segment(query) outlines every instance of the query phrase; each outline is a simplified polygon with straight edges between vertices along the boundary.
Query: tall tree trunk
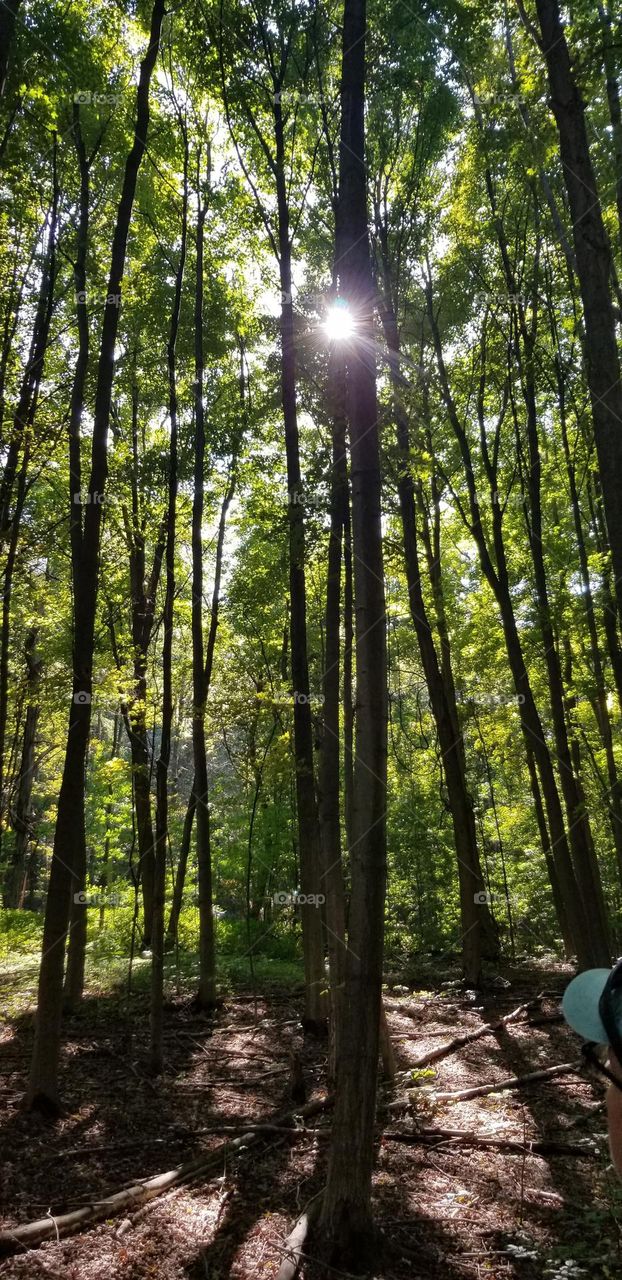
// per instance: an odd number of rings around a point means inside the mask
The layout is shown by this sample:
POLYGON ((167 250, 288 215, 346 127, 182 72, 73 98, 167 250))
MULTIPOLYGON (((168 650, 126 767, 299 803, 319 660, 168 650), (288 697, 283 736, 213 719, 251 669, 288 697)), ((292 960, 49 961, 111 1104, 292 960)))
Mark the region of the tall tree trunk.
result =
POLYGON ((622 793, 615 759, 612 728, 607 701, 607 692, 598 634, 594 602, 589 572, 589 565, 579 498, 575 466, 570 449, 568 435, 563 372, 557 358, 558 398, 563 448, 567 471, 582 587, 582 598, 585 610, 594 687, 592 700, 597 725, 605 753, 609 783, 608 806, 619 872, 622 876, 622 793))
POLYGON ((123 505, 123 512, 129 556, 129 565, 133 659, 133 690, 130 698, 123 708, 123 717, 130 744, 134 801, 139 858, 138 873, 143 899, 143 949, 151 949, 154 904, 155 864, 156 859, 151 797, 152 752, 150 748, 147 720, 147 675, 148 651, 154 629, 157 591, 160 579, 166 539, 166 520, 162 523, 154 551, 151 571, 147 581, 145 543, 145 518, 142 508, 139 484, 140 459, 139 454, 139 390, 136 377, 136 350, 133 351, 131 389, 131 461, 131 516, 123 505))
POLYGON ((333 1078, 340 1051, 340 1034, 342 1027, 345 973, 345 896, 342 857, 340 809, 340 671, 342 558, 344 527, 349 515, 349 489, 346 454, 345 366, 342 353, 336 345, 329 354, 328 397, 332 422, 331 500, 325 614, 325 661, 323 681, 322 734, 318 774, 319 812, 322 846, 322 884, 326 899, 325 914, 330 977, 331 1023, 330 1073, 333 1078))
POLYGON ((182 120, 181 127, 184 144, 183 190, 180 252, 176 271, 169 336, 167 346, 168 402, 170 433, 168 464, 168 488, 165 533, 165 597, 162 621, 162 709, 160 749, 156 767, 156 836, 153 869, 153 888, 151 934, 152 961, 150 1015, 150 1072, 157 1076, 163 1069, 163 1029, 166 867, 168 835, 169 791, 168 783, 173 715, 173 643, 175 580, 175 548, 178 483, 178 402, 176 353, 186 255, 187 230, 189 145, 185 125, 182 120))
MULTIPOLYGON (((73 267, 78 335, 78 350, 71 394, 69 422, 69 523, 72 575, 74 589, 73 612, 74 644, 77 613, 75 589, 81 572, 82 540, 82 480, 80 435, 90 351, 89 325, 87 303, 87 262, 90 204, 90 166, 98 145, 89 160, 81 130, 79 105, 74 103, 73 110, 72 130, 80 177, 79 210, 75 261, 73 267)), ((87 936, 87 908, 83 897, 86 883, 87 861, 83 805, 80 826, 75 832, 75 839, 68 953, 62 1002, 67 1011, 79 1005, 83 993, 87 936)))
MULTIPOLYGON (((622 115, 620 89, 618 77, 619 63, 619 33, 616 40, 614 22, 607 0, 597 0, 597 6, 601 27, 603 42, 602 56, 605 73, 607 97, 612 134, 615 180, 616 202, 618 217, 618 235, 622 248, 622 115), (618 61, 616 57, 616 42, 618 51, 618 61)), ((618 16, 618 31, 620 21, 618 16)))
POLYGON ((182 905, 188 861, 189 857, 196 806, 195 781, 194 778, 186 810, 179 849, 179 854, 174 883, 171 907, 165 938, 165 951, 174 949, 177 938, 179 919, 182 905))
POLYGON ((558 0, 535 0, 548 73, 551 102, 559 133, 560 151, 571 216, 578 276, 585 318, 585 345, 586 367, 603 498, 614 572, 615 592, 619 610, 622 614, 622 433, 622 385, 613 306, 610 288, 613 265, 611 249, 603 219, 589 147, 584 106, 572 67, 558 0))
POLYGON ((611 581, 611 568, 608 555, 607 537, 602 509, 601 495, 596 476, 588 472, 585 482, 590 513, 590 524, 597 550, 602 559, 601 585, 599 593, 602 610, 602 623, 616 688, 619 706, 622 712, 622 646, 619 630, 620 617, 611 581))
POLYGON ((291 242, 286 171, 286 150, 280 96, 274 105, 276 152, 276 176, 280 280, 282 297, 281 312, 281 383, 289 500, 288 507, 291 668, 294 691, 294 747, 296 778, 296 796, 301 892, 312 901, 301 906, 305 976, 305 1027, 312 1031, 322 1031, 326 1024, 325 977, 321 913, 312 900, 321 893, 321 840, 314 778, 313 733, 310 697, 306 621, 305 533, 296 395, 296 362, 292 286, 291 242))
MULTIPOLYGON (((230 477, 221 507, 217 537, 214 576, 211 605, 210 622, 206 647, 204 671, 204 688, 206 701, 210 689, 220 610, 220 596, 226 526, 228 510, 234 494, 236 479, 236 455, 232 459, 230 477)), ((193 778, 181 838, 179 856, 174 883, 173 896, 165 940, 165 950, 171 950, 176 943, 178 925, 181 909, 196 807, 196 778, 193 778)), ((242 415, 244 419, 245 408, 244 390, 242 385, 242 415)))
POLYGON ((59 212, 59 188, 57 172, 57 147, 55 134, 52 155, 52 199, 49 216, 48 235, 39 288, 36 312, 29 353, 13 418, 12 431, 0 487, 0 542, 8 542, 3 576, 2 613, 0 636, 0 864, 2 860, 5 794, 4 763, 6 730, 8 711, 9 662, 12 588, 20 531, 21 518, 27 490, 27 480, 35 418, 44 372, 44 367, 54 303, 54 289, 57 271, 57 239, 59 212), (16 479, 18 488, 13 513, 11 505, 16 479))
POLYGON ((580 963, 584 967, 608 962, 599 932, 588 918, 578 887, 571 859, 554 769, 526 665, 513 605, 503 532, 503 512, 495 497, 498 490, 495 455, 491 460, 484 436, 482 442, 491 498, 493 527, 494 561, 484 532, 469 442, 452 396, 444 360, 440 335, 434 312, 431 285, 427 288, 429 320, 432 332, 443 397, 452 429, 459 445, 469 495, 470 529, 478 550, 482 570, 496 599, 501 618, 509 664, 519 704, 521 727, 527 753, 532 752, 536 763, 545 804, 558 883, 564 905, 564 913, 580 963))
POLYGON ((357 333, 346 348, 347 412, 350 432, 356 637, 356 742, 352 825, 351 884, 344 1018, 337 1074, 335 1115, 321 1228, 338 1266, 341 1261, 368 1266, 373 1229, 370 1205, 379 1042, 386 872, 387 664, 381 517, 381 491, 373 313, 375 293, 371 269, 364 154, 365 0, 344 0, 340 172, 336 243, 340 290, 353 312, 357 333))
POLYGON ((14 35, 15 26, 22 0, 5 0, 0 7, 0 98, 4 95, 6 84, 9 56, 14 35))
POLYGON ((553 628, 543 547, 543 527, 541 497, 541 458, 539 442, 534 363, 535 331, 528 333, 523 304, 519 302, 517 311, 520 340, 515 349, 526 411, 527 449, 528 468, 524 491, 529 503, 528 536, 534 571, 538 620, 543 645, 560 782, 566 808, 568 831, 576 878, 590 924, 592 937, 600 958, 605 965, 609 963, 611 948, 608 922, 590 823, 584 802, 580 781, 574 770, 566 719, 561 664, 553 628))
POLYGON ((203 633, 203 546, 202 529, 204 502, 205 432, 203 390, 204 365, 203 342, 203 307, 204 287, 203 272, 205 207, 198 198, 195 309, 195 448, 194 487, 192 513, 192 619, 194 788, 196 799, 196 844, 198 871, 199 909, 199 957, 200 967, 197 1003, 200 1008, 209 1009, 216 1005, 216 987, 208 776, 205 726, 206 704, 203 633))
MULTIPOLYGON (((90 483, 82 533, 80 562, 74 582, 74 620, 73 685, 66 750, 59 799, 43 936, 34 1047, 27 1096, 29 1106, 54 1114, 60 1109, 58 1070, 60 1057, 63 972, 74 873, 84 826, 84 774, 89 735, 92 688, 92 669, 100 551, 101 502, 104 497, 108 462, 107 450, 119 309, 114 303, 105 306, 96 386, 90 483)), ((121 290, 127 243, 139 167, 145 150, 149 119, 149 87, 158 52, 165 0, 154 0, 148 47, 140 66, 133 145, 127 157, 120 202, 114 231, 107 297, 116 300, 121 290)))
MULTIPOLYGON (((386 255, 383 262, 384 296, 382 306, 383 327, 391 359, 391 379, 399 458, 398 488, 410 611, 416 634, 441 750, 453 827, 459 885, 463 967, 465 976, 471 986, 479 986, 483 954, 491 958, 498 953, 498 942, 482 874, 472 802, 466 778, 466 761, 453 684, 447 680, 438 657, 433 633, 423 595, 419 556, 414 485, 411 467, 411 447, 408 418, 400 393, 399 355, 400 347, 397 323, 391 297, 392 293, 389 264, 386 255)), ((450 661, 447 644, 445 650, 445 669, 450 661)))

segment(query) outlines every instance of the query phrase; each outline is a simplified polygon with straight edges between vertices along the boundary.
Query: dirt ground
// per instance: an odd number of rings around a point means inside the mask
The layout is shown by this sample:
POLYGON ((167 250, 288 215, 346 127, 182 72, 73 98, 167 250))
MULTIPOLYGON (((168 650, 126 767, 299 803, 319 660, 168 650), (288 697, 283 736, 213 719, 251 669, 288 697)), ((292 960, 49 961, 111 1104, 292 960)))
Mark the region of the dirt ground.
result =
MULTIPOLYGON (((622 1196, 608 1163, 602 1084, 574 1072, 524 1088, 461 1101, 441 1101, 436 1094, 500 1080, 577 1059, 578 1043, 559 1018, 559 998, 569 974, 559 968, 510 971, 482 992, 469 992, 442 973, 437 984, 387 994, 388 1016, 398 1062, 397 1079, 381 1083, 379 1099, 373 1209, 385 1243, 371 1274, 378 1280, 475 1280, 482 1277, 563 1280, 619 1277, 622 1196), (411 1066, 426 1051, 538 997, 519 1020, 452 1053, 423 1074, 411 1066), (425 1127, 463 1130, 479 1139, 516 1140, 523 1149, 513 1152, 440 1136, 422 1146, 407 1140, 425 1127), (529 1151, 532 1140, 571 1145, 572 1153, 544 1155, 529 1151)), ((20 1105, 32 1041, 32 1013, 4 1026, 0 1040, 0 1211, 2 1228, 74 1209, 221 1146, 234 1136, 226 1127, 265 1122, 291 1108, 291 1051, 300 1051, 309 1100, 325 1094, 326 1044, 301 1037, 301 998, 265 992, 257 1006, 243 992, 227 1000, 213 1020, 197 1014, 181 999, 167 1009, 166 1073, 154 1083, 145 1073, 147 1029, 144 997, 127 1003, 111 998, 86 999, 83 1010, 67 1022, 63 1067, 64 1118, 54 1123, 22 1113, 20 1105)), ((48 1277, 71 1280, 213 1280, 228 1277, 274 1277, 284 1256, 284 1240, 301 1211, 324 1183, 330 1117, 327 1109, 291 1133, 279 1133, 218 1162, 218 1170, 79 1234, 15 1254, 0 1261, 3 1280, 48 1277)), ((310 1257, 303 1268, 305 1278, 344 1274, 317 1266, 310 1257)))

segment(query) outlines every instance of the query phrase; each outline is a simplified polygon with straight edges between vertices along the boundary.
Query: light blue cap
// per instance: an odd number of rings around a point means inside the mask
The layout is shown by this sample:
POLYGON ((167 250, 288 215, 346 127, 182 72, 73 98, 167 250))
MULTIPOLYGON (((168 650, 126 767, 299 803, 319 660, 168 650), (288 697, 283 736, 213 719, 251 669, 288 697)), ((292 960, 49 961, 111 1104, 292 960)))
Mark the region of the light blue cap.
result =
MULTIPOLYGON (((574 978, 565 990, 562 1002, 562 1011, 566 1020, 573 1030, 587 1040, 603 1044, 610 1043, 599 1013, 599 1000, 612 970, 600 968, 584 971, 574 978)), ((613 1005, 616 1015, 616 1022, 622 1035, 622 989, 618 988, 613 994, 613 1005)))

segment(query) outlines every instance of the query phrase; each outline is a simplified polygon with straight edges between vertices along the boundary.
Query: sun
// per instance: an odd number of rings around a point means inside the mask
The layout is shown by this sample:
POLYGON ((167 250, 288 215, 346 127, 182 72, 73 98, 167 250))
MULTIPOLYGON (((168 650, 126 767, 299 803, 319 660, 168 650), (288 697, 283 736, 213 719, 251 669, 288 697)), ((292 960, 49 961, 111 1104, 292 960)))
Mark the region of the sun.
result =
POLYGON ((351 337, 354 332, 355 326, 354 320, 347 302, 344 298, 336 298, 325 318, 323 325, 327 338, 331 341, 340 341, 351 337))

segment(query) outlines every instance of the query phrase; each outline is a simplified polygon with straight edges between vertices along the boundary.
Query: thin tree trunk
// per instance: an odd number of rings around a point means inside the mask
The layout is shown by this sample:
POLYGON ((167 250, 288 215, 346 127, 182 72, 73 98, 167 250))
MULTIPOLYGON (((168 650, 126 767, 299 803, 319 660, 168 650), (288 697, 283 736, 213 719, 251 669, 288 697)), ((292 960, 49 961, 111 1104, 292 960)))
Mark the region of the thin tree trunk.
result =
POLYGON ((203 302, 204 290, 203 269, 205 207, 198 198, 195 310, 195 457, 192 517, 192 618, 194 787, 196 799, 196 841, 199 899, 199 957, 200 967, 197 1003, 203 1009, 213 1008, 216 1003, 216 990, 211 857, 207 756, 205 728, 206 699, 203 634, 203 546, 202 529, 204 502, 205 434, 203 391, 204 362, 203 347, 203 302))
POLYGON ((384 584, 381 523, 381 495, 373 315, 375 293, 371 269, 364 156, 365 0, 344 0, 341 100, 342 116, 336 246, 340 288, 353 313, 357 332, 346 349, 347 385, 347 413, 350 431, 356 636, 356 737, 351 858, 352 893, 350 902, 344 1019, 337 1073, 337 1099, 321 1230, 335 1264, 362 1263, 367 1270, 373 1231, 370 1206, 379 1040, 386 875, 387 665, 384 584))
MULTIPOLYGON (((65 950, 70 911, 70 898, 84 825, 84 775, 90 723, 95 622, 99 567, 101 510, 107 475, 107 448, 119 307, 113 303, 105 307, 95 397, 91 476, 83 529, 79 571, 74 582, 74 620, 73 685, 65 759, 58 803, 54 844, 44 926, 34 1047, 27 1096, 28 1105, 55 1115, 60 1108, 58 1076, 61 1042, 62 987, 65 950)), ((149 87, 159 48, 160 29, 164 14, 164 0, 155 0, 151 21, 148 48, 140 66, 133 145, 127 157, 120 202, 114 231, 107 297, 114 299, 120 294, 138 171, 145 150, 149 118, 149 87)))
POLYGON ((28 848, 33 836, 33 815, 31 809, 32 792, 35 771, 37 727, 40 713, 40 689, 43 663, 36 650, 38 628, 33 626, 27 634, 24 648, 27 671, 27 706, 23 734, 21 761, 17 784, 17 796, 15 806, 10 813, 11 823, 15 831, 15 843, 5 882, 4 906, 14 908, 22 907, 27 867, 28 848))
POLYGON ((589 573, 589 566, 581 513, 574 461, 571 455, 568 437, 563 376, 561 368, 557 359, 558 397, 563 448, 568 478, 582 585, 582 595, 586 619, 594 684, 593 701, 596 721, 605 753, 609 783, 608 806, 619 872, 622 877, 622 797, 614 751, 612 727, 607 702, 607 692, 599 642, 594 603, 589 573))
POLYGON ((173 715, 173 671, 172 667, 175 585, 175 548, 178 483, 178 407, 176 349, 178 336, 187 241, 188 181, 189 148, 186 129, 182 122, 184 150, 183 191, 180 252, 176 271, 169 336, 167 345, 168 401, 170 436, 168 463, 168 485, 165 536, 165 597, 162 622, 163 633, 162 654, 162 709, 160 749, 156 767, 156 835, 153 870, 153 891, 151 933, 152 952, 149 1067, 153 1075, 161 1074, 163 1063, 164 937, 169 796, 168 783, 173 715))
POLYGON ((346 455, 345 367, 342 352, 335 345, 329 356, 328 393, 332 424, 331 504, 325 615, 325 665, 323 679, 322 738, 318 773, 319 815, 322 844, 322 886, 326 897, 325 916, 330 977, 331 1018, 330 1073, 333 1079, 340 1051, 340 1034, 342 1026, 345 976, 345 895, 342 859, 340 809, 340 658, 342 553, 344 528, 349 511, 349 490, 346 455))
MULTIPOLYGON (((452 680, 450 685, 440 665, 432 630, 423 595, 419 557, 414 486, 411 467, 411 447, 408 418, 400 395, 399 376, 399 335, 391 298, 391 283, 388 259, 385 254, 383 265, 385 293, 382 308, 382 318, 386 341, 391 357, 391 378, 399 457, 398 491, 403 534, 406 575, 411 615, 417 638, 442 754, 454 834, 460 897, 463 969, 470 986, 479 986, 483 953, 490 958, 498 953, 496 930, 489 908, 481 867, 472 802, 467 785, 465 752, 452 680)), ((447 643, 445 649, 445 670, 450 660, 447 643)))
POLYGON ((165 951, 173 950, 177 938, 179 918, 181 911, 188 862, 191 844, 193 826, 196 808, 195 780, 194 778, 186 810, 179 850, 179 856, 176 870, 170 914, 165 939, 165 951))
POLYGON ((557 124, 561 158, 570 209, 579 283, 584 308, 586 371, 591 401, 595 441, 614 573, 615 591, 618 607, 622 613, 622 434, 622 385, 614 313, 610 288, 613 265, 611 249, 603 219, 589 147, 584 106, 572 67, 558 0, 535 0, 548 73, 551 103, 557 124))
POLYGON ((528 674, 513 606, 502 526, 503 516, 501 506, 495 499, 498 491, 496 465, 482 440, 492 502, 493 537, 496 568, 492 557, 483 527, 469 442, 458 415, 449 384, 437 322, 434 314, 431 289, 428 285, 428 314, 432 331, 443 396, 451 425, 459 445, 469 494, 470 530, 477 546, 482 570, 496 598, 501 618, 509 664, 519 704, 521 726, 526 752, 531 751, 536 762, 545 803, 558 882, 564 905, 564 913, 580 963, 584 966, 597 965, 604 962, 600 939, 592 931, 578 887, 571 859, 558 790, 550 754, 528 674))
POLYGON ((15 24, 21 5, 21 0, 5 0, 0 7, 0 98, 4 95, 6 84, 9 57, 14 36, 15 24))
POLYGON ((32 446, 32 436, 44 369, 54 303, 54 289, 57 271, 57 236, 59 212, 59 189, 57 173, 56 136, 53 145, 52 176, 53 188, 47 242, 38 296, 36 313, 28 359, 23 375, 12 426, 12 433, 0 487, 0 541, 8 540, 3 582, 0 642, 0 864, 2 860, 2 842, 4 826, 5 789, 4 768, 5 743, 8 708, 10 621, 13 579, 19 539, 21 518, 27 490, 27 475, 32 446), (18 487, 15 508, 11 513, 11 504, 16 478, 18 487))
MULTIPOLYGON (((619 33, 617 37, 617 56, 616 52, 616 33, 614 27, 614 21, 606 0, 597 0, 597 4, 603 40, 602 56, 605 73, 607 96, 613 143, 616 201, 618 216, 618 235, 622 248, 622 117, 620 87, 618 79, 619 61, 619 33)), ((618 32, 620 23, 618 15, 618 32)))
MULTIPOLYGON (((280 282, 281 286, 281 388, 287 465, 291 658, 292 681, 294 688, 294 741, 296 796, 301 891, 309 900, 321 893, 321 840, 314 778, 313 733, 310 697, 306 621, 305 530, 296 397, 296 362, 292 291, 291 243, 286 172, 286 150, 280 96, 274 105, 280 282)), ((321 913, 312 901, 301 906, 305 976, 305 1027, 312 1031, 322 1031, 326 1024, 325 978, 321 913)))

